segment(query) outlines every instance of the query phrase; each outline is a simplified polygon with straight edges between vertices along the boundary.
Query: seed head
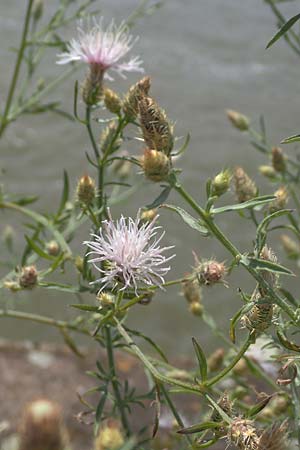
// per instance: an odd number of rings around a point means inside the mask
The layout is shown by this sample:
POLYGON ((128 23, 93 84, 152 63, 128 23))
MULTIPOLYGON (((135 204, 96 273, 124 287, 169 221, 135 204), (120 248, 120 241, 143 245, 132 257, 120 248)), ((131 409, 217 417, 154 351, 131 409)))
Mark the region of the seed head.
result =
POLYGON ((238 418, 232 422, 229 429, 228 437, 229 441, 236 445, 239 449, 244 450, 258 450, 258 445, 259 439, 256 428, 254 426, 253 421, 239 418, 238 418))
POLYGON ((168 156, 164 153, 156 150, 146 149, 143 156, 141 161, 143 170, 146 177, 150 180, 155 182, 159 182, 165 180, 165 179, 169 173, 171 166, 171 162, 168 156))
POLYGON ((34 288, 37 284, 38 280, 38 273, 36 267, 33 265, 29 266, 26 266, 22 267, 21 272, 19 279, 19 283, 20 287, 26 289, 30 289, 34 288))
MULTIPOLYGON (((278 260, 275 254, 272 249, 265 245, 261 251, 260 255, 260 259, 272 262, 276 264, 278 260)), ((265 270, 261 270, 260 273, 262 277, 265 281, 267 283, 272 287, 275 287, 277 283, 278 279, 278 274, 265 270)), ((260 285, 260 293, 262 296, 267 295, 267 291, 266 293, 263 288, 260 285)))
POLYGON ((138 107, 138 103, 143 97, 148 95, 150 89, 151 83, 150 77, 149 76, 143 78, 137 83, 130 87, 129 91, 125 96, 123 103, 123 111, 127 120, 131 121, 135 120, 139 112, 138 107))
POLYGON ((209 260, 207 261, 201 261, 194 271, 198 278, 200 284, 208 286, 211 286, 215 284, 224 282, 224 278, 227 271, 225 266, 223 262, 222 263, 215 260, 209 260))
POLYGON ((259 302, 258 300, 255 305, 251 308, 249 312, 242 316, 241 321, 243 325, 251 331, 254 331, 258 333, 264 332, 265 330, 269 328, 272 322, 273 314, 273 304, 270 302, 264 302, 261 298, 259 302))
POLYGON ((258 444, 257 450, 288 450, 289 446, 288 445, 287 421, 282 422, 284 423, 278 424, 278 423, 273 425, 262 433, 259 439, 258 444))
POLYGON ((229 110, 226 111, 227 115, 228 119, 229 119, 233 126, 241 131, 247 131, 249 128, 249 119, 244 115, 236 111, 227 109, 229 110))
POLYGON ((249 177, 242 167, 236 167, 234 170, 233 179, 234 183, 235 191, 237 198, 240 203, 250 200, 257 195, 257 189, 256 185, 253 180, 249 177))

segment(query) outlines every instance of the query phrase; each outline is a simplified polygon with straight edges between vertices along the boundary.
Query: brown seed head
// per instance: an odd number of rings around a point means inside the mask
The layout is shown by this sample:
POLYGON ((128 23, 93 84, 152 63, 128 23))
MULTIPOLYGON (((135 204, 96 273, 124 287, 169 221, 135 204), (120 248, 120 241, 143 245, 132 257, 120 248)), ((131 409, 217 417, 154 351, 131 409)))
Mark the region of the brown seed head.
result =
POLYGON ((57 256, 58 255, 60 251, 60 247, 58 243, 54 240, 50 241, 46 244, 46 249, 49 255, 53 256, 57 256))
POLYGON ((135 120, 138 114, 138 102, 143 96, 147 96, 149 92, 151 84, 150 76, 149 78, 148 76, 143 78, 137 83, 130 88, 128 92, 125 96, 123 104, 123 109, 125 116, 128 120, 135 120))
POLYGON ((278 424, 278 423, 273 425, 262 433, 259 439, 258 444, 257 450, 287 450, 290 448, 288 445, 287 421, 282 422, 284 423, 278 424))
POLYGON ((269 205, 269 209, 272 213, 280 210, 285 208, 287 204, 288 200, 288 192, 285 186, 281 186, 274 194, 275 197, 276 195, 276 199, 273 200, 269 205))
POLYGON ((211 286, 217 283, 224 282, 224 278, 227 271, 225 266, 223 262, 222 263, 215 260, 204 261, 200 262, 199 266, 195 268, 195 272, 197 275, 199 283, 207 286, 211 286))

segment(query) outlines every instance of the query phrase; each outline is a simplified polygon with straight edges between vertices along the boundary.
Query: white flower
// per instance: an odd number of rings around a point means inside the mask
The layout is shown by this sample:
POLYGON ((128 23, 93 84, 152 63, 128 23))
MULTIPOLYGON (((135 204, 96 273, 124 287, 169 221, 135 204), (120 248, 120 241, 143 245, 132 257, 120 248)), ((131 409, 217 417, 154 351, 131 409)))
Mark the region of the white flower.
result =
POLYGON ((105 31, 103 28, 103 18, 101 17, 98 23, 93 17, 93 26, 90 28, 90 18, 87 22, 87 31, 84 30, 80 22, 78 26, 78 39, 72 39, 67 45, 67 51, 58 55, 59 61, 56 62, 59 64, 65 64, 74 61, 82 61, 91 65, 96 65, 104 72, 106 77, 110 78, 106 72, 110 69, 118 72, 121 76, 125 77, 123 72, 144 72, 141 66, 142 62, 138 57, 134 57, 125 62, 119 61, 128 54, 138 39, 129 34, 128 28, 123 21, 118 28, 113 20, 105 31))
POLYGON ((116 286, 119 281, 123 284, 122 291, 128 287, 133 287, 137 291, 138 284, 141 283, 151 286, 155 285, 160 287, 164 282, 164 277, 170 269, 170 267, 160 267, 176 255, 167 257, 162 254, 173 247, 160 247, 159 243, 166 232, 164 232, 157 238, 157 230, 162 227, 155 225, 158 215, 150 222, 142 223, 138 214, 135 220, 121 216, 119 220, 115 222, 111 219, 103 222, 98 234, 92 234, 94 240, 83 242, 92 250, 88 253, 96 256, 89 260, 99 272, 103 273, 102 277, 93 282, 102 284, 100 291, 110 284, 116 286))

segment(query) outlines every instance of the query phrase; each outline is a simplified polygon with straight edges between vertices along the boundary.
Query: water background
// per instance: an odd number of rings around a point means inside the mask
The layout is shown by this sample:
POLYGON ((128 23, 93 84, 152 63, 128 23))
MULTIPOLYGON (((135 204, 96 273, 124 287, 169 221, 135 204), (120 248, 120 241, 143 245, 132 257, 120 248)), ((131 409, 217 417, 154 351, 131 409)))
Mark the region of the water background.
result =
MULTIPOLYGON (((299 131, 299 59, 281 42, 266 52, 265 45, 275 31, 275 20, 267 5, 261 0, 166 0, 165 5, 151 17, 139 21, 133 32, 141 37, 135 49, 143 58, 146 71, 152 78, 152 94, 166 110, 170 118, 176 122, 176 136, 183 136, 189 131, 192 135, 189 149, 178 164, 183 170, 182 180, 196 199, 203 200, 205 196, 205 181, 225 166, 240 164, 266 189, 262 193, 272 193, 271 189, 257 173, 257 165, 266 163, 263 157, 252 149, 246 136, 230 127, 224 113, 225 108, 239 109, 257 123, 260 113, 265 116, 270 140, 275 146, 284 137, 299 131)), ((77 178, 89 168, 84 153, 90 147, 84 128, 52 114, 23 117, 10 127, 1 143, 0 165, 3 171, 2 180, 8 191, 39 195, 40 199, 36 206, 39 211, 44 211, 58 204, 62 181, 62 168, 67 169, 75 189, 77 178)), ((137 306, 131 314, 130 324, 158 340, 162 347, 173 352, 190 353, 192 334, 211 348, 219 345, 199 318, 192 317, 177 287, 157 295, 148 307, 137 306)), ((192 250, 202 257, 214 256, 221 260, 228 259, 228 255, 215 241, 204 239, 184 225, 178 217, 163 211, 161 221, 167 232, 165 244, 175 244, 177 256, 173 263, 172 277, 176 278, 188 271, 193 263, 192 250)), ((10 49, 17 47, 20 38, 22 18, 26 2, 22 0, 0 0, 0 99, 2 108, 12 72, 15 55, 10 49)), ((251 290, 254 282, 240 269, 230 280, 230 289, 219 286, 206 290, 203 302, 225 330, 230 316, 240 303, 235 291, 240 286, 251 290)), ((68 295, 39 289, 12 297, 5 292, 10 305, 29 311, 67 318, 72 314, 69 305, 75 299, 68 295)), ((1 336, 19 339, 33 336, 35 340, 56 338, 56 331, 29 323, 1 319, 1 336)), ((219 222, 224 230, 241 250, 250 249, 254 233, 254 226, 232 214, 219 222)), ((158 193, 160 188, 148 183, 126 205, 116 207, 113 212, 116 217, 121 213, 134 215, 138 207, 150 203, 158 193)), ((134 0, 104 0, 99 3, 103 15, 109 19, 114 16, 117 21, 128 16, 138 2, 134 0)), ((49 100, 62 99, 65 110, 72 112, 74 80, 83 76, 81 71, 50 96, 49 100)), ((11 212, 0 215, 0 231, 10 222, 16 226, 18 246, 22 244, 24 228, 16 224, 20 218, 11 212)), ((42 67, 43 75, 58 73, 63 69, 55 64, 55 51, 50 51, 42 67)), ((112 87, 122 93, 139 77, 134 75, 124 81, 117 78, 112 87)), ((283 6, 287 17, 297 13, 298 1, 283 6)), ((45 2, 45 15, 55 10, 57 1, 45 2)), ((168 202, 177 202, 179 198, 173 193, 168 202)), ((66 31, 66 38, 72 37, 74 27, 66 31)), ((231 202, 234 196, 228 194, 226 201, 231 202)), ((274 248, 280 249, 275 235, 274 248)), ((294 148, 290 147, 286 150, 293 154, 294 148)))

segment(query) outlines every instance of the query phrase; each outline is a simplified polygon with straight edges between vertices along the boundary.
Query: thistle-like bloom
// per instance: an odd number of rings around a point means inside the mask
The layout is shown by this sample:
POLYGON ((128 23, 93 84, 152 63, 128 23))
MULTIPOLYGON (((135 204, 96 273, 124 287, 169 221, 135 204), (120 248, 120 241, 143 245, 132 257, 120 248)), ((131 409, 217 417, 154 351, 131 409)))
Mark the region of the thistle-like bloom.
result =
POLYGON ((159 237, 156 237, 158 231, 161 227, 155 225, 158 215, 150 222, 142 222, 138 214, 136 219, 121 217, 118 221, 108 220, 103 222, 98 234, 92 234, 94 240, 83 242, 92 250, 87 254, 95 256, 89 260, 103 276, 93 282, 101 284, 100 292, 109 285, 116 286, 119 281, 123 284, 122 291, 128 287, 133 287, 136 291, 140 283, 152 286, 154 285, 159 286, 164 283, 164 277, 170 269, 170 267, 161 267, 168 261, 176 255, 167 257, 162 254, 174 246, 160 247, 159 244, 165 233, 164 231, 159 237))
POLYGON ((106 71, 110 69, 116 71, 125 79, 124 72, 144 72, 141 66, 142 62, 138 57, 134 57, 125 62, 120 62, 132 48, 138 39, 129 34, 128 28, 123 21, 118 28, 113 20, 105 31, 103 28, 103 20, 102 16, 98 22, 94 18, 91 28, 89 19, 87 22, 87 31, 83 27, 81 21, 78 26, 78 39, 72 39, 67 45, 67 51, 58 55, 59 61, 56 62, 59 64, 65 64, 74 61, 82 61, 90 65, 97 66, 104 74, 108 78, 110 78, 106 71))

